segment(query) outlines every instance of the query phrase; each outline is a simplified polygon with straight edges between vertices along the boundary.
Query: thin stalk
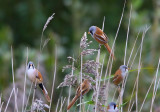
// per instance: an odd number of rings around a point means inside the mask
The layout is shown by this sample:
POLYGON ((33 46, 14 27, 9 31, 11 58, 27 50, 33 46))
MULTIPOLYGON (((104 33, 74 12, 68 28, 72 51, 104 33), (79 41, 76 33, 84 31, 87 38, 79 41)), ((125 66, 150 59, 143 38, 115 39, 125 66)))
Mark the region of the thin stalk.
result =
MULTIPOLYGON (((130 28, 128 27, 130 27, 130 23, 132 10, 132 6, 131 4, 130 13, 129 20, 127 32, 127 36, 126 41, 125 50, 124 61, 124 65, 126 65, 126 55, 128 42, 128 37, 130 28)), ((127 80, 123 80, 123 82, 120 96, 120 105, 124 104, 123 103, 123 95, 124 91, 125 87, 124 89, 125 85, 125 81, 127 80)), ((123 112, 123 106, 121 106, 121 112, 123 112)))
POLYGON ((2 106, 3 106, 3 102, 1 102, 1 99, 2 95, 0 95, 0 112, 1 112, 2 106))
POLYGON ((33 86, 33 82, 32 82, 29 92, 29 93, 26 104, 24 111, 25 112, 26 112, 27 107, 31 93, 31 91, 33 86))
MULTIPOLYGON (((130 28, 128 27, 130 27, 130 23, 132 10, 132 5, 131 3, 130 13, 128 26, 127 32, 127 36, 126 41, 125 50, 124 61, 124 65, 126 65, 125 61, 126 63, 126 55, 128 42, 128 37, 130 28)), ((122 110, 121 109, 121 111, 122 111, 122 110)))
MULTIPOLYGON (((138 81, 135 81, 134 86, 132 92, 131 97, 129 102, 128 111, 130 110, 131 112, 131 108, 130 107, 132 99, 134 92, 137 82, 138 81)), ((137 78, 136 77, 136 79, 137 79, 137 78)))
POLYGON ((51 99, 49 111, 50 112, 51 110, 52 101, 54 89, 55 80, 56 76, 56 72, 57 60, 57 47, 55 45, 55 63, 54 67, 55 65, 54 70, 54 74, 52 86, 51 99))
MULTIPOLYGON (((160 61, 160 57, 159 60, 156 72, 155 79, 154 87, 153 92, 152 100, 151 105, 150 112, 152 112, 154 102, 156 94, 156 87, 157 77, 159 69, 160 61)), ((159 84, 159 80, 158 83, 157 88, 159 84)))
POLYGON ((117 89, 116 87, 114 94, 113 95, 112 101, 113 103, 117 90, 117 89))
MULTIPOLYGON (((125 0, 122 13, 121 16, 118 27, 115 37, 114 41, 112 45, 112 48, 111 53, 112 53, 115 46, 115 43, 118 36, 119 31, 123 17, 125 9, 126 4, 126 0, 125 0)), ((109 58, 106 71, 105 76, 105 80, 107 76, 107 73, 110 61, 110 58, 109 58)), ((105 81, 104 79, 104 83, 105 85, 105 81)), ((110 56, 111 58, 111 55, 110 56)))
MULTIPOLYGON (((131 104, 131 101, 133 94, 136 85, 136 109, 137 109, 137 104, 138 104, 138 79, 139 79, 139 72, 140 72, 140 67, 139 67, 140 66, 140 58, 139 58, 138 75, 137 75, 136 81, 135 81, 134 87, 132 92, 131 99, 130 99, 129 106, 128 106, 128 112, 131 104)), ((135 58, 136 58, 139 50, 140 49, 140 57, 141 57, 141 53, 142 53, 143 40, 147 31, 149 29, 149 27, 145 29, 142 36, 142 40, 140 45, 139 48, 137 49, 137 51, 134 57, 132 63, 130 67, 132 68, 134 62, 135 62, 135 58), (141 49, 140 48, 141 48, 141 49)), ((135 110, 138 111, 138 110, 135 110)), ((137 38, 139 38, 137 37, 137 38)))
POLYGON ((97 112, 97 108, 98 100, 98 95, 97 97, 99 90, 98 92, 98 88, 99 74, 99 70, 98 72, 99 64, 100 54, 100 50, 99 48, 97 56, 96 61, 98 64, 96 68, 96 77, 95 75, 96 81, 96 93, 97 91, 96 97, 95 110, 95 112, 97 112))
POLYGON ((118 28, 116 34, 115 39, 113 43, 111 52, 112 52, 115 46, 115 43, 118 36, 119 31, 123 17, 125 9, 126 4, 126 0, 124 2, 124 4, 122 14, 120 20, 118 28))
POLYGON ((128 61, 127 66, 129 66, 129 63, 131 58, 136 44, 139 36, 140 31, 139 31, 134 43, 129 57, 128 61))
POLYGON ((4 102, 2 102, 0 106, 0 112, 2 111, 2 109, 4 102))
POLYGON ((26 85, 26 77, 27 69, 28 57, 28 46, 27 49, 27 53, 26 62, 26 66, 25 75, 24 86, 23 99, 22 108, 22 112, 24 112, 24 103, 25 97, 26 85))
POLYGON ((11 98, 14 90, 14 88, 13 88, 10 94, 9 98, 7 102, 7 104, 5 108, 4 112, 6 112, 11 98))
MULTIPOLYGON (((30 105, 33 105, 34 100, 35 96, 36 89, 37 79, 36 80, 34 84, 34 87, 32 99, 32 104, 30 105)), ((31 107, 31 112, 32 110, 32 106, 31 107)))
POLYGON ((102 31, 104 31, 104 27, 105 21, 105 15, 104 17, 102 27, 102 31))
POLYGON ((58 110, 60 98, 59 98, 57 103, 56 110, 55 112, 59 111, 58 110))
POLYGON ((146 94, 142 104, 140 109, 139 112, 141 112, 141 111, 143 107, 147 97, 150 90, 154 81, 155 81, 155 77, 154 77, 150 86, 146 94))
MULTIPOLYGON (((70 102, 71 89, 71 84, 69 87, 69 91, 68 102, 68 106, 70 102)), ((73 75, 74 69, 73 71, 74 64, 74 60, 72 63, 72 69, 71 74, 73 77, 74 73, 73 75)), ((69 112, 69 110, 66 111, 69 112)), ((74 59, 74 56, 73 57, 74 59)))
POLYGON ((12 45, 11 47, 11 58, 12 68, 12 72, 13 84, 14 91, 15 99, 15 108, 17 112, 18 112, 17 99, 16 95, 17 96, 16 94, 15 85, 14 73, 13 62, 13 54, 12 45))
POLYGON ((129 112, 131 112, 132 109, 135 102, 134 100, 131 106, 131 108, 129 112))
POLYGON ((146 28, 143 32, 141 44, 140 53, 139 59, 138 72, 137 82, 136 89, 136 112, 138 112, 138 86, 139 82, 138 84, 139 80, 139 76, 141 68, 141 57, 143 46, 143 41, 146 33, 148 29, 147 26, 146 28))
MULTIPOLYGON (((83 56, 81 54, 81 64, 80 77, 80 84, 82 84, 82 68, 83 60, 83 56)), ((80 104, 82 103, 82 98, 80 96, 80 104)), ((80 86, 81 93, 82 93, 82 86, 80 86)), ((79 110, 79 112, 81 112, 81 104, 79 110)), ((83 95, 81 95, 81 96, 82 96, 83 95)))
POLYGON ((66 96, 63 101, 63 97, 61 100, 61 106, 59 112, 62 112, 63 105, 66 99, 66 96))
POLYGON ((89 112, 90 104, 88 106, 87 112, 89 112))
POLYGON ((43 49, 42 48, 43 35, 45 30, 50 22, 54 17, 52 17, 56 14, 54 12, 47 20, 43 28, 41 36, 40 49, 40 53, 41 53, 43 49))

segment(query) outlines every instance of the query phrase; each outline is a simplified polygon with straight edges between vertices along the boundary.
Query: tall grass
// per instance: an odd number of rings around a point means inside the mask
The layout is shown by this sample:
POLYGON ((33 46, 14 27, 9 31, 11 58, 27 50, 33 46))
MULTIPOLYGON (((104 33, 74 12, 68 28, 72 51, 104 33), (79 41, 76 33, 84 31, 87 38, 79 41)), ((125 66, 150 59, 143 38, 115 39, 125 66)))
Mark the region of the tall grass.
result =
MULTIPOLYGON (((136 58, 138 60, 138 64, 137 69, 138 69, 137 74, 132 90, 129 101, 127 102, 128 106, 124 103, 124 93, 128 90, 126 89, 125 89, 127 82, 128 78, 128 74, 126 77, 121 86, 120 91, 118 94, 118 98, 116 98, 116 94, 118 90, 119 89, 115 87, 114 94, 112 95, 109 94, 111 85, 113 85, 111 80, 112 74, 112 69, 114 60, 111 58, 111 54, 109 56, 107 62, 108 60, 107 66, 108 67, 104 68, 104 63, 106 59, 106 54, 103 58, 101 55, 101 49, 95 50, 92 51, 96 51, 97 54, 96 59, 93 60, 97 63, 95 70, 96 70, 96 75, 91 76, 86 73, 83 71, 83 67, 85 62, 85 56, 81 54, 80 57, 80 65, 79 72, 78 76, 79 80, 77 80, 78 84, 82 83, 82 82, 86 75, 90 78, 94 78, 92 84, 94 93, 92 93, 92 97, 93 98, 88 101, 87 102, 80 97, 79 104, 79 108, 76 108, 76 111, 83 112, 91 112, 89 111, 99 112, 101 108, 102 109, 104 110, 101 112, 106 112, 107 110, 106 111, 107 106, 110 101, 110 97, 108 96, 112 96, 112 101, 117 102, 115 103, 119 104, 119 109, 121 112, 126 111, 125 108, 129 112, 133 111, 135 109, 136 112, 140 112, 142 111, 149 93, 153 88, 151 103, 150 108, 150 112, 152 112, 160 81, 160 79, 158 76, 159 69, 160 59, 159 60, 157 68, 156 73, 153 77, 152 81, 149 86, 146 93, 144 94, 144 98, 140 105, 139 94, 139 77, 141 72, 142 64, 142 59, 143 45, 145 40, 145 36, 150 27, 145 27, 143 30, 141 41, 136 50, 137 41, 140 41, 139 36, 140 32, 138 33, 136 38, 134 42, 127 63, 127 54, 129 41, 129 35, 130 27, 132 12, 132 6, 131 4, 130 11, 129 20, 128 24, 126 40, 124 51, 124 65, 126 65, 132 68, 132 67, 135 63, 136 58), (104 101, 106 101, 102 104, 100 98, 103 84, 104 86, 105 84, 105 96, 104 101), (100 60, 102 58, 104 59, 101 63, 100 60), (85 105, 89 105, 87 109, 85 105), (91 100, 93 100, 93 103, 91 103, 91 100), (135 106, 135 107, 133 110, 133 106, 135 106), (134 55, 134 51, 136 51, 135 53, 134 55), (103 69, 105 69, 105 73, 104 71, 103 69), (83 75, 86 74, 85 76, 83 75), (95 97, 94 95, 95 92, 95 97)), ((63 96, 60 94, 59 98, 57 102, 55 102, 54 97, 55 87, 55 83, 57 71, 57 45, 55 48, 55 57, 54 70, 52 82, 52 88, 50 88, 51 92, 51 101, 49 105, 49 112, 53 111, 58 112, 72 112, 70 110, 66 110, 66 105, 68 105, 72 96, 71 91, 73 86, 71 85, 66 85, 70 87, 68 88, 69 94, 67 98, 63 96), (52 103, 57 103, 56 107, 54 110, 52 103)), ((24 81, 23 92, 22 111, 22 112, 26 112, 28 106, 30 107, 30 111, 33 111, 33 109, 32 105, 35 101, 35 94, 36 90, 34 89, 33 91, 33 89, 34 84, 32 83, 30 87, 29 93, 26 104, 25 101, 26 89, 26 70, 25 72, 24 81), (29 104, 29 102, 31 99, 33 103, 29 104), (33 93, 31 98, 32 89, 33 93)), ((13 88, 11 92, 5 107, 4 108, 4 112, 7 112, 7 109, 13 94, 14 92, 15 106, 15 110, 16 112, 20 111, 18 107, 17 101, 18 89, 15 84, 14 63, 13 50, 11 46, 11 60, 12 70, 13 88)), ((47 44, 50 39, 46 39, 43 43, 43 34, 47 27, 49 23, 53 18, 54 12, 48 19, 45 25, 44 25, 41 37, 40 52, 40 56, 43 51, 43 49, 47 44)), ((112 45, 112 49, 111 53, 116 51, 115 49, 116 43, 116 42, 121 25, 126 5, 126 0, 125 0, 122 13, 114 40, 112 45)), ((76 61, 72 61, 71 68, 71 76, 77 77, 74 74, 74 69, 76 61)), ((0 96, 0 112, 2 111, 2 107, 4 103, 2 101, 2 96, 0 96)), ((25 64, 27 69, 28 57, 28 47, 27 50, 26 62, 25 64)), ((102 28, 102 30, 104 30, 105 24, 105 16, 104 18, 102 28)), ((39 68, 39 56, 38 59, 38 63, 37 68, 39 68)), ((87 37, 87 33, 83 33, 85 34, 83 35, 87 37)), ((34 110, 35 111, 43 111, 44 110, 40 110, 36 109, 38 110, 34 110)), ((90 53, 89 55, 95 55, 91 53, 90 53)), ((75 79, 71 79, 71 81, 73 80, 75 79)), ((77 106, 76 103, 75 106, 77 106)))

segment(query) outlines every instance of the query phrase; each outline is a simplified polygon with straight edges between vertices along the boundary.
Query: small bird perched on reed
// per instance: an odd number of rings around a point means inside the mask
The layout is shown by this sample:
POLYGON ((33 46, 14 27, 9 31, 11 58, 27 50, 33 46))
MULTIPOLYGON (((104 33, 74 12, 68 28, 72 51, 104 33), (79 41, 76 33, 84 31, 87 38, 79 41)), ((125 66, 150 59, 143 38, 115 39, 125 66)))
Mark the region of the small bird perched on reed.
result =
POLYGON ((43 78, 41 74, 35 67, 33 63, 33 62, 30 61, 28 64, 28 68, 27 73, 29 79, 34 83, 38 84, 42 91, 47 101, 50 102, 50 98, 46 89, 43 84, 43 78))
POLYGON ((121 65, 117 71, 115 73, 113 79, 113 83, 118 86, 121 84, 125 77, 128 72, 128 70, 131 68, 129 68, 125 65, 121 65))
POLYGON ((112 102, 108 104, 110 105, 107 106, 107 112, 119 112, 119 109, 117 107, 119 106, 115 104, 117 103, 112 102))
POLYGON ((115 60, 115 58, 113 52, 111 52, 111 49, 109 45, 108 44, 108 40, 109 40, 107 36, 99 27, 95 26, 91 26, 89 29, 89 30, 88 34, 92 34, 90 35, 100 44, 105 46, 109 53, 111 53, 112 58, 115 60))
POLYGON ((84 96, 87 92, 88 93, 91 87, 91 84, 89 80, 87 79, 85 79, 80 85, 77 89, 76 92, 75 96, 70 103, 67 108, 68 111, 74 104, 80 96, 84 96))

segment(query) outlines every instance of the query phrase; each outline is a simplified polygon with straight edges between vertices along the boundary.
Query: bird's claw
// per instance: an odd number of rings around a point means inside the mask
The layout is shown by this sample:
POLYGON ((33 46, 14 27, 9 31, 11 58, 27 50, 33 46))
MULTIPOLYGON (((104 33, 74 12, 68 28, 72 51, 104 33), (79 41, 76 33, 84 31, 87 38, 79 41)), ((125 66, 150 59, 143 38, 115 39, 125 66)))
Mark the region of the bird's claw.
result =
POLYGON ((98 48, 99 51, 101 48, 101 43, 98 48))

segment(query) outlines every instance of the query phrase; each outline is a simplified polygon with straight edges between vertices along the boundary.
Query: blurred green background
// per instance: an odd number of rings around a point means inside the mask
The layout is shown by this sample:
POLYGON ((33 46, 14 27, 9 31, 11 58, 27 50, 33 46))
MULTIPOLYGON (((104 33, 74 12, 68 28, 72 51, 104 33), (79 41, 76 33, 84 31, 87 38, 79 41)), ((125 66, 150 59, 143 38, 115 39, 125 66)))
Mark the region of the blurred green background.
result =
MULTIPOLYGON (((91 25, 95 25, 102 28, 103 19, 105 15, 105 19, 106 17, 104 31, 108 36, 110 40, 109 41, 110 46, 112 45, 118 26, 121 16, 124 4, 124 0, 56 0, 1 0, 0 3, 0 69, 0 92, 5 98, 5 91, 12 83, 11 53, 11 45, 13 48, 14 68, 15 74, 15 81, 18 81, 17 74, 17 70, 23 66, 24 66, 27 58, 27 47, 28 49, 28 59, 34 62, 37 67, 38 61, 44 70, 46 78, 46 83, 49 93, 51 93, 52 80, 54 72, 55 54, 55 46, 57 46, 57 71, 53 101, 54 107, 59 97, 60 92, 65 95, 67 89, 64 89, 62 93, 61 89, 56 89, 60 82, 62 82, 64 77, 67 72, 62 72, 62 67, 68 64, 67 57, 70 56, 78 57, 80 50, 79 46, 80 40, 84 32, 88 32, 88 30, 91 25), (55 14, 53 19, 52 19, 44 33, 43 42, 47 39, 51 39, 44 48, 41 54, 40 49, 41 36, 43 27, 47 20, 54 12, 55 14)), ((129 19, 130 8, 132 3, 132 11, 127 54, 127 61, 132 48, 132 47, 138 33, 140 31, 140 35, 136 47, 137 50, 141 40, 141 36, 145 26, 151 26, 145 37, 144 41, 142 57, 142 66, 147 67, 156 68, 158 63, 158 58, 160 54, 160 37, 160 4, 159 0, 128 0, 125 7, 124 16, 121 26, 116 43, 115 50, 116 62, 113 63, 112 75, 118 67, 123 63, 124 51, 127 34, 127 30, 129 19)), ((143 101, 144 96, 151 82, 156 70, 146 70, 141 73, 140 77, 141 81, 139 86, 144 89, 139 91, 139 100, 143 101)), ((134 82, 138 72, 134 72, 133 75, 129 76, 127 83, 127 89, 125 93, 126 96, 131 94, 134 82)), ((105 63, 104 68, 106 68, 108 57, 108 53, 104 47, 102 47, 101 54, 101 61, 106 53, 107 57, 105 63)), ((90 48, 98 49, 98 43, 92 39, 93 38, 88 34, 88 39, 93 41, 90 48)), ((137 57, 133 68, 136 69, 138 65, 138 57, 137 57)), ((25 70, 21 73, 22 79, 25 75, 25 70)), ((160 103, 157 99, 155 107, 160 103)), ((95 59, 95 57, 90 57, 90 59, 95 59)), ((148 109, 147 105, 144 109, 148 109)))

